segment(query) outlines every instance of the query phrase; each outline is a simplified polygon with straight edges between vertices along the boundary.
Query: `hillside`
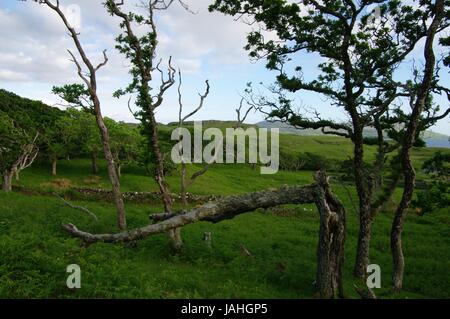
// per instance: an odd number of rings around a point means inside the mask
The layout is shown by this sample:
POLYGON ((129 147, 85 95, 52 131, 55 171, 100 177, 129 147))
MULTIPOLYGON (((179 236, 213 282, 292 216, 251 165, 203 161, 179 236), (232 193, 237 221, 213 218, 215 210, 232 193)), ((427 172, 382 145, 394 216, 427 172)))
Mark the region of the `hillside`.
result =
MULTIPOLYGON (((286 123, 278 122, 273 122, 264 121, 254 124, 259 127, 264 128, 279 128, 281 133, 297 135, 304 136, 318 136, 325 135, 319 129, 315 130, 311 129, 298 129, 286 123)), ((428 147, 437 147, 450 148, 450 136, 434 132, 430 130, 424 133, 422 137, 426 143, 428 147)), ((365 137, 375 137, 376 133, 375 129, 371 128, 365 128, 364 133, 365 137)))
POLYGON ((43 129, 47 126, 52 124, 57 117, 61 115, 63 111, 55 107, 51 107, 40 101, 36 101, 21 97, 11 92, 1 89, 0 90, 0 111, 7 113, 9 117, 13 119, 18 125, 25 129, 30 126, 37 124, 37 126, 43 129))

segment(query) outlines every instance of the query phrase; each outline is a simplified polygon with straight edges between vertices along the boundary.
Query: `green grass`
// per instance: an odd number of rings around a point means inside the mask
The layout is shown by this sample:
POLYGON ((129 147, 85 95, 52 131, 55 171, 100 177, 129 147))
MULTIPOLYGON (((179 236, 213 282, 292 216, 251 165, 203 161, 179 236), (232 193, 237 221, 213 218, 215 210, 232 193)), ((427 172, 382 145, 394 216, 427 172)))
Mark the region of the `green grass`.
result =
MULTIPOLYGON (((92 210, 99 218, 98 223, 81 212, 62 206, 58 199, 50 196, 0 192, 0 298, 84 298, 88 297, 111 298, 310 298, 314 296, 313 282, 316 270, 316 249, 318 234, 318 214, 313 206, 287 206, 283 217, 262 210, 216 224, 199 223, 183 227, 184 248, 178 254, 173 253, 165 235, 154 236, 134 244, 97 244, 82 248, 80 241, 69 237, 60 227, 61 223, 74 223, 81 229, 96 233, 116 231, 114 206, 105 202, 81 201, 75 202, 92 210), (66 288, 66 266, 74 263, 80 265, 82 272, 82 289, 72 291, 66 288), (213 241, 211 249, 202 240, 203 232, 212 232, 213 241), (254 255, 249 257, 241 253, 242 244, 254 255)), ((391 260, 389 244, 389 233, 393 215, 391 206, 376 217, 371 246, 371 262, 381 265, 383 288, 375 292, 382 298, 450 298, 449 268, 450 264, 450 217, 446 208, 421 217, 413 213, 408 214, 403 240, 406 259, 404 291, 398 295, 390 292, 391 260)), ((216 165, 189 190, 193 193, 226 195, 254 191, 286 184, 306 184, 312 182, 312 172, 281 172, 275 175, 260 175, 259 171, 245 165, 216 165)), ((35 166, 23 172, 20 181, 14 184, 34 189, 55 189, 55 180, 68 180, 71 186, 109 188, 102 162, 100 180, 94 180, 89 172, 89 160, 60 161, 58 177, 51 177, 48 165, 35 166)), ((348 297, 357 298, 353 286, 356 282, 352 275, 358 227, 357 217, 346 189, 341 184, 333 184, 333 189, 347 207, 348 231, 346 247, 345 286, 348 297)), ((330 158, 344 159, 351 153, 351 145, 345 140, 326 137, 291 137, 297 149, 323 154, 324 145, 330 158)), ((155 183, 138 168, 124 169, 122 185, 124 191, 157 191, 155 183)), ((162 205, 127 204, 128 227, 132 228, 147 225, 149 213, 162 212, 162 205)), ((433 150, 415 150, 414 159, 422 161, 430 156, 433 150)), ((179 178, 175 174, 169 178, 173 193, 178 190, 179 178)), ((351 197, 356 201, 355 189, 349 188, 351 197)), ((282 142, 290 142, 291 136, 283 136, 282 142)))

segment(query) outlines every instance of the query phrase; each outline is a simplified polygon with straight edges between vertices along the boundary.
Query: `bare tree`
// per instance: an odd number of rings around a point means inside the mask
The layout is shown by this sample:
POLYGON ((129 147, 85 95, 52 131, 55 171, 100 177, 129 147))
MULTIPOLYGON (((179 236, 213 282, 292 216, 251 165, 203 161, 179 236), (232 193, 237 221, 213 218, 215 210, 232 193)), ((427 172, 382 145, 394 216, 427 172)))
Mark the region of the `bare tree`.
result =
MULTIPOLYGON (((187 166, 183 156, 183 150, 180 144, 179 154, 182 160, 181 163, 181 175, 180 194, 182 203, 184 207, 188 207, 187 194, 187 190, 195 181, 199 177, 205 174, 209 169, 212 163, 206 163, 201 170, 197 171, 188 178, 187 175, 187 166)), ((194 110, 187 114, 188 115, 183 116, 183 105, 181 87, 182 89, 182 77, 181 70, 179 70, 178 100, 179 104, 179 114, 178 127, 180 128, 184 127, 186 121, 199 112, 202 108, 205 100, 208 96, 210 91, 210 85, 208 80, 205 81, 206 85, 206 89, 204 94, 199 94, 200 99, 199 104, 194 110)), ((181 136, 179 142, 182 142, 181 136)))
POLYGON ((106 50, 103 53, 103 61, 95 66, 87 56, 83 47, 79 39, 79 34, 69 22, 60 5, 59 0, 54 1, 48 0, 34 0, 34 1, 47 6, 58 14, 72 38, 74 43, 81 58, 82 62, 78 61, 74 53, 68 50, 74 64, 76 65, 78 74, 85 84, 89 95, 89 108, 95 116, 97 124, 101 134, 104 153, 107 164, 108 175, 112 186, 113 195, 116 208, 118 225, 121 230, 127 229, 125 206, 120 188, 120 183, 116 167, 110 146, 110 139, 108 131, 103 119, 100 101, 97 92, 97 71, 106 65, 108 61, 106 50), (87 72, 84 71, 82 64, 87 68, 87 72))

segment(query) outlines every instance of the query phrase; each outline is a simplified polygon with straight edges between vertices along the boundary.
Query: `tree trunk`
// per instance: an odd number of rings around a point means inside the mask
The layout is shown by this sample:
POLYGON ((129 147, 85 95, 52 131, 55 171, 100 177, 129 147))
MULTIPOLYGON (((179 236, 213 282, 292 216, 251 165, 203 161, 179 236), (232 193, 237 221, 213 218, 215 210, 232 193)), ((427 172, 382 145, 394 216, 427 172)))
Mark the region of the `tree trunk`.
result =
POLYGON ((127 228, 125 208, 124 202, 122 194, 120 190, 120 184, 116 166, 114 160, 111 150, 110 145, 110 139, 108 130, 104 122, 101 112, 100 103, 96 94, 96 93, 91 95, 94 102, 94 107, 96 120, 101 134, 104 153, 107 164, 107 168, 108 176, 110 180, 112 187, 113 196, 116 208, 117 214, 117 221, 119 229, 124 230, 127 228))
POLYGON ((401 201, 396 211, 391 231, 391 248, 393 260, 393 287, 395 291, 400 291, 402 287, 405 263, 402 248, 402 234, 407 210, 412 200, 415 184, 416 175, 410 159, 410 148, 406 142, 402 150, 401 159, 404 177, 404 188, 401 201))
POLYGON ((119 163, 119 165, 117 165, 117 173, 119 178, 123 177, 122 176, 122 174, 121 171, 122 167, 119 163))
POLYGON ((3 177, 2 190, 6 192, 11 192, 12 190, 12 181, 14 173, 10 171, 5 170, 3 174, 3 177))
MULTIPOLYGON (((161 195, 162 200, 164 205, 165 213, 170 214, 172 213, 172 199, 168 184, 167 183, 165 178, 164 165, 164 160, 163 155, 160 148, 159 142, 159 138, 157 124, 153 111, 149 115, 149 123, 151 130, 151 135, 150 140, 151 144, 151 148, 156 159, 156 165, 155 180, 159 187, 161 195)), ((172 246, 176 251, 182 248, 183 244, 181 236, 181 229, 171 229, 168 231, 168 235, 171 241, 172 246)))
POLYGON ((370 242, 371 238, 372 224, 372 219, 365 213, 360 215, 360 219, 358 239, 357 246, 356 258, 354 268, 354 275, 358 278, 364 279, 367 274, 367 268, 369 264, 370 242))
POLYGON ((15 177, 16 181, 20 181, 20 172, 17 168, 17 170, 15 170, 15 177))
POLYGON ((356 257, 354 268, 354 275, 358 278, 366 278, 367 267, 369 264, 369 255, 371 234, 372 220, 370 202, 370 191, 368 186, 366 173, 364 167, 364 153, 363 128, 359 123, 354 122, 355 131, 353 139, 354 145, 354 161, 355 183, 359 201, 359 219, 360 223, 356 257))
POLYGON ((415 140, 418 131, 419 121, 428 97, 434 74, 436 62, 433 46, 435 37, 440 24, 444 17, 445 7, 444 0, 437 0, 435 4, 435 15, 433 21, 428 29, 424 52, 425 59, 426 60, 423 79, 420 85, 404 138, 400 157, 403 170, 404 180, 404 188, 401 201, 396 211, 391 231, 391 247, 394 265, 393 272, 393 280, 394 290, 399 291, 402 289, 403 278, 405 263, 402 248, 402 234, 407 210, 410 205, 413 195, 415 184, 416 174, 410 158, 410 152, 415 140))
POLYGON ((120 189, 120 185, 113 157, 111 153, 109 133, 103 119, 100 101, 97 94, 97 83, 96 72, 109 61, 104 50, 104 62, 95 67, 87 56, 80 41, 79 42, 78 34, 68 21, 58 2, 54 4, 50 1, 45 0, 44 3, 59 15, 70 34, 85 66, 86 66, 88 70, 87 74, 82 75, 82 67, 70 50, 69 53, 72 57, 78 69, 78 74, 83 80, 86 83, 92 103, 92 107, 101 136, 103 146, 104 154, 107 164, 108 175, 112 186, 112 190, 117 213, 118 226, 122 230, 126 230, 126 220, 124 202, 120 189))
POLYGON ((318 193, 316 196, 316 205, 319 211, 320 219, 319 240, 317 254, 317 276, 316 283, 319 297, 328 299, 337 297, 344 298, 343 280, 342 275, 344 264, 344 252, 346 224, 344 207, 335 195, 331 192, 326 175, 321 172, 317 172, 315 178, 320 187, 317 189, 318 193))
POLYGON ((91 155, 92 171, 93 174, 96 175, 100 172, 99 171, 97 160, 97 154, 96 152, 92 152, 91 155))
POLYGON ((57 159, 53 159, 52 162, 52 175, 55 176, 57 175, 57 159))

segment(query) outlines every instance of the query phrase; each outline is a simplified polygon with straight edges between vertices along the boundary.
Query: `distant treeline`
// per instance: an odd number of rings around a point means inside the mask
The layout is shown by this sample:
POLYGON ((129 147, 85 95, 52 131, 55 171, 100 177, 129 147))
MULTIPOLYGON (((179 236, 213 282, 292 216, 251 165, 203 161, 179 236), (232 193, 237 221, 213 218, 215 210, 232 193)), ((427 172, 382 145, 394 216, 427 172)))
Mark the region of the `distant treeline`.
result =
MULTIPOLYGON (((61 159, 80 157, 88 157, 92 159, 92 173, 98 173, 97 159, 102 157, 102 144, 98 127, 94 115, 71 107, 65 110, 49 106, 41 102, 24 98, 0 88, 0 140, 4 146, 0 159, 3 165, 8 166, 8 162, 16 159, 14 148, 19 149, 36 138, 35 144, 39 149, 38 162, 48 162, 53 174, 57 174, 57 162, 61 159)), ((105 123, 110 134, 112 152, 120 174, 121 168, 132 163, 144 166, 149 172, 152 168, 152 156, 140 131, 139 125, 134 125, 105 118, 105 123)), ((166 132, 162 132, 163 147, 164 151, 168 151, 170 144, 170 135, 166 132)))

